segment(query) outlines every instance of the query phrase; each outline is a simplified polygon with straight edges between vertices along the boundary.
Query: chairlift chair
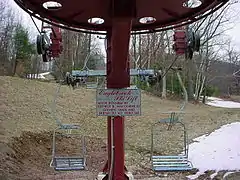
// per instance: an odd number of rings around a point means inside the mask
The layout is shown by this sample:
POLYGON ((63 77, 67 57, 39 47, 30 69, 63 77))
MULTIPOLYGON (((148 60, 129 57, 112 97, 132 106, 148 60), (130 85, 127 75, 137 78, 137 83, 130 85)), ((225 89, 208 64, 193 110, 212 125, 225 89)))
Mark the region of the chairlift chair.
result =
POLYGON ((80 170, 84 170, 86 166, 86 161, 85 154, 86 150, 85 141, 85 137, 83 136, 79 133, 80 127, 79 125, 73 124, 64 124, 57 118, 56 113, 56 100, 59 94, 60 88, 62 83, 61 81, 55 93, 54 100, 52 106, 52 112, 53 116, 56 121, 57 128, 55 129, 53 133, 52 152, 52 160, 50 166, 55 168, 54 169, 57 171, 65 171, 80 170), (57 143, 56 142, 56 138, 57 136, 64 137, 69 137, 69 138, 73 136, 82 138, 81 139, 82 144, 81 151, 77 156, 65 155, 58 155, 56 152, 56 147, 57 143), (72 130, 73 131, 75 132, 73 134, 72 130))
POLYGON ((70 131, 74 130, 76 131, 80 129, 79 126, 68 124, 69 125, 64 125, 60 126, 54 130, 53 136, 52 155, 52 159, 51 166, 57 171, 67 171, 80 170, 84 170, 86 166, 86 160, 85 155, 86 151, 85 146, 85 137, 78 133, 73 133, 70 131), (56 137, 58 136, 71 138, 72 136, 81 137, 82 144, 81 146, 82 152, 77 155, 58 155, 56 152, 56 147, 57 143, 56 142, 56 137))
POLYGON ((158 122, 152 125, 151 134, 151 153, 152 169, 155 171, 188 171, 193 169, 192 163, 188 160, 188 146, 187 133, 186 128, 183 122, 181 122, 185 107, 188 101, 188 95, 185 87, 183 83, 180 75, 177 69, 172 69, 175 70, 179 81, 184 93, 184 102, 180 108, 180 111, 174 111, 166 112, 164 113, 169 114, 169 118, 159 120, 158 122), (154 155, 154 129, 158 127, 158 125, 167 125, 167 130, 171 130, 173 125, 174 126, 180 125, 181 128, 182 126, 183 131, 183 135, 184 153, 179 155, 163 155, 165 156, 154 155))
POLYGON ((188 159, 188 151, 187 134, 185 126, 183 123, 177 120, 173 120, 172 122, 166 121, 160 121, 152 125, 151 136, 151 153, 152 169, 157 172, 158 171, 188 171, 193 169, 193 165, 192 164, 188 159), (154 154, 154 129, 158 127, 160 125, 164 125, 167 124, 168 126, 167 130, 171 130, 171 128, 174 124, 174 126, 179 125, 182 127, 183 131, 183 137, 184 151, 182 154, 172 155, 158 155, 154 154))
POLYGON ((99 85, 99 81, 98 77, 93 77, 96 78, 96 81, 87 81, 86 84, 87 89, 97 89, 99 85))
MULTIPOLYGON (((84 85, 85 85, 87 89, 94 89, 98 88, 99 83, 98 82, 98 77, 92 77, 97 79, 94 81, 89 81, 89 77, 91 76, 91 73, 95 73, 95 71, 98 72, 98 70, 90 70, 87 66, 88 61, 90 57, 90 54, 88 54, 85 59, 83 68, 79 71, 72 70, 74 71, 72 72, 78 72, 78 73, 74 75, 73 76, 73 73, 71 77, 75 79, 71 81, 74 82, 75 82, 75 85, 73 86, 84 85), (77 82, 77 85, 76 83, 77 82)), ((102 75, 101 72, 100 75, 102 75)))
MULTIPOLYGON (((72 72, 67 74, 68 75, 67 82, 68 85, 72 85, 74 89, 75 85, 76 87, 76 82, 78 82, 81 78, 85 78, 86 80, 85 84, 88 90, 89 89, 96 89, 103 86, 105 84, 100 82, 99 81, 99 77, 101 77, 105 78, 107 76, 106 69, 102 70, 92 70, 87 67, 87 63, 90 55, 88 54, 84 62, 84 65, 82 69, 80 70, 72 70, 72 72), (90 77, 96 79, 96 81, 89 81, 90 77)), ((153 81, 153 79, 156 79, 156 73, 154 69, 144 69, 136 68, 134 69, 130 69, 130 76, 137 76, 141 78, 143 82, 148 80, 153 81)))

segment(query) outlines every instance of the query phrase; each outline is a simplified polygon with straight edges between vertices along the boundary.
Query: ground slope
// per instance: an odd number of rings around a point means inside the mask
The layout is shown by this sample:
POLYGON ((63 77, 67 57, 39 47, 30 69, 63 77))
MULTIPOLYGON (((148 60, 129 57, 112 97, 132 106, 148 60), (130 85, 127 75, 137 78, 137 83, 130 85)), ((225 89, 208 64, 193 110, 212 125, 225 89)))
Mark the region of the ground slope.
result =
MULTIPOLYGON (((56 127, 55 120, 51 111, 51 107, 56 89, 58 84, 10 77, 0 77, 0 121, 1 125, 0 129, 1 143, 1 168, 6 170, 1 172, 3 179, 18 179, 20 176, 26 179, 68 179, 76 177, 86 179, 92 179, 103 166, 106 155, 106 118, 102 117, 96 117, 95 112, 95 91, 82 88, 74 90, 66 86, 62 86, 57 102, 57 115, 60 120, 65 123, 78 123, 82 128, 82 133, 87 136, 87 154, 89 171, 68 174, 55 174, 49 166, 51 155, 51 138, 52 130, 56 127)), ((178 110, 179 102, 164 100, 143 92, 142 97, 142 116, 127 118, 125 125, 126 143, 125 147, 126 151, 126 162, 127 166, 135 175, 135 177, 141 177, 152 174, 149 163, 151 124, 162 118, 166 117, 161 112, 172 110, 178 110)), ((199 104, 195 105, 189 103, 187 106, 184 121, 188 130, 190 140, 203 134, 211 132, 222 125, 240 120, 240 113, 238 109, 233 110, 229 109, 216 108, 199 104)), ((182 151, 181 143, 178 142, 174 143, 177 138, 182 136, 178 128, 174 133, 162 134, 157 139, 162 148, 158 152, 163 154, 170 153, 178 153, 182 151), (169 145, 169 147, 164 149, 162 145, 169 145), (168 138, 169 141, 163 142, 168 138)), ((178 180, 180 176, 186 176, 181 174, 177 176, 178 180)), ((174 178, 175 174, 170 176, 174 178)), ((73 144, 68 146, 74 146, 73 144)))

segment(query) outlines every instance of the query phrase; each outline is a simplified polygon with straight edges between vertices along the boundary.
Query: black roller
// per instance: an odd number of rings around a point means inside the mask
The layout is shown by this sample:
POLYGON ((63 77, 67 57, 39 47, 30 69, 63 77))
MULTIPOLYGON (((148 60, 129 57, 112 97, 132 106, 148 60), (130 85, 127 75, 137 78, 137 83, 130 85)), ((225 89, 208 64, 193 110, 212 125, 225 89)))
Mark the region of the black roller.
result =
POLYGON ((47 52, 44 52, 44 54, 42 54, 42 58, 43 62, 47 62, 51 61, 50 57, 48 56, 47 52))
POLYGON ((188 59, 192 59, 193 58, 193 54, 194 52, 192 48, 188 47, 185 53, 185 58, 188 59))
POLYGON ((40 55, 44 53, 44 41, 43 37, 44 39, 43 35, 38 35, 37 38, 36 42, 37 48, 37 53, 40 55))
POLYGON ((66 80, 65 78, 67 85, 71 85, 72 81, 71 75, 68 71, 66 74, 66 78, 65 76, 66 80))
POLYGON ((190 48, 193 50, 195 46, 195 34, 193 30, 192 29, 188 29, 187 34, 187 39, 188 45, 187 43, 189 49, 190 48))
POLYGON ((192 48, 189 48, 188 51, 188 58, 191 59, 193 58, 193 53, 194 53, 192 48))
POLYGON ((195 40, 194 51, 199 52, 200 48, 200 36, 197 32, 195 35, 195 40))
POLYGON ((157 83, 161 81, 162 78, 160 73, 159 72, 155 72, 155 74, 153 75, 148 76, 148 83, 152 86, 156 85, 157 83))
POLYGON ((195 45, 196 41, 195 43, 195 33, 192 31, 190 31, 190 40, 189 47, 192 49, 194 49, 195 45))
POLYGON ((37 53, 40 55, 42 55, 42 58, 43 62, 47 62, 51 61, 51 57, 50 59, 48 52, 49 54, 48 49, 48 45, 46 43, 45 39, 45 35, 43 34, 40 35, 39 36, 38 34, 36 43, 37 47, 37 53))

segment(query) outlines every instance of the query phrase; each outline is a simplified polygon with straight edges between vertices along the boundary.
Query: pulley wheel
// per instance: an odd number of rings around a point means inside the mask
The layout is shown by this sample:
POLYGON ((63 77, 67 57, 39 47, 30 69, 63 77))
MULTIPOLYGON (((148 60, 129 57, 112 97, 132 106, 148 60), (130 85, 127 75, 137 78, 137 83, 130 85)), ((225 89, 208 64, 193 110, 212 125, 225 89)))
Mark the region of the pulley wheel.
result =
POLYGON ((161 74, 159 72, 155 71, 154 75, 150 75, 148 78, 148 83, 153 86, 154 85, 156 85, 159 81, 160 83, 161 78, 161 74))
POLYGON ((187 59, 192 59, 193 57, 193 53, 194 53, 192 48, 188 47, 186 53, 187 54, 185 54, 187 59))
POLYGON ((195 45, 195 33, 191 30, 189 30, 187 34, 188 48, 194 49, 195 45))
POLYGON ((44 54, 45 49, 44 51, 45 48, 44 35, 37 35, 37 39, 36 43, 37 47, 37 52, 39 55, 44 54))
POLYGON ((47 52, 44 52, 44 54, 42 54, 42 58, 43 62, 47 62, 51 61, 50 57, 48 56, 47 52))
POLYGON ((69 72, 67 72, 66 75, 65 79, 67 84, 67 85, 71 85, 72 81, 72 80, 71 76, 69 72))
POLYGON ((199 52, 200 48, 200 36, 197 32, 195 35, 195 42, 194 51, 199 52))

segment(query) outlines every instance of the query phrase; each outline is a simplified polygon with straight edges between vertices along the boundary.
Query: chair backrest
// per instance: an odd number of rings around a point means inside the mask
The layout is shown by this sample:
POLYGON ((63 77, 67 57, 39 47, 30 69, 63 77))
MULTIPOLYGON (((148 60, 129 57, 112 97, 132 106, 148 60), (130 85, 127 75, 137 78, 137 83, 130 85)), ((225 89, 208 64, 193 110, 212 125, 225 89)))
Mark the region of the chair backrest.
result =
MULTIPOLYGON (((181 130, 183 134, 183 154, 181 154, 187 157, 188 157, 188 137, 185 125, 183 122, 177 120, 177 121, 173 122, 176 124, 174 124, 175 126, 178 125, 178 127, 181 127, 181 130)), ((165 124, 163 123, 167 124, 167 122, 159 122, 161 121, 158 122, 153 124, 151 128, 151 157, 150 157, 152 161, 152 157, 154 156, 154 135, 157 135, 154 133, 154 129, 158 127, 158 125, 165 124)), ((171 128, 169 129, 169 125, 167 129, 168 130, 172 130, 171 129, 171 128)))

